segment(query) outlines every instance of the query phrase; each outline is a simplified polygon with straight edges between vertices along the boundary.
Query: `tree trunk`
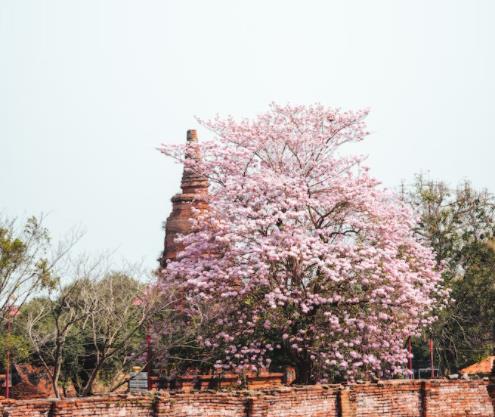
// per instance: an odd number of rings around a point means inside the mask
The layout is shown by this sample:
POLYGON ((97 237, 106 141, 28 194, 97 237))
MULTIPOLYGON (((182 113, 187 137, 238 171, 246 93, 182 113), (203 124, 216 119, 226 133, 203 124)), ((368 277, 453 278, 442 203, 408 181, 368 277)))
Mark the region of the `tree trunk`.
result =
POLYGON ((55 397, 59 399, 60 398, 60 394, 58 384, 59 376, 59 372, 60 371, 56 370, 52 379, 52 387, 55 397))
POLYGON ((52 387, 56 398, 60 398, 60 391, 58 385, 61 370, 62 362, 62 354, 64 346, 64 338, 58 337, 56 341, 55 362, 52 381, 52 387))
POLYGON ((83 396, 92 395, 92 393, 93 385, 98 375, 98 373, 103 364, 110 356, 110 354, 108 357, 106 352, 105 352, 98 355, 96 362, 93 369, 92 370, 89 378, 83 389, 82 394, 83 396))
POLYGON ((315 383, 314 376, 312 373, 312 362, 308 355, 305 352, 302 356, 297 359, 296 364, 296 383, 306 385, 313 384, 315 383))
POLYGON ((92 394, 93 385, 96 379, 101 363, 101 362, 96 364, 91 373, 89 378, 82 391, 82 396, 87 396, 92 394))

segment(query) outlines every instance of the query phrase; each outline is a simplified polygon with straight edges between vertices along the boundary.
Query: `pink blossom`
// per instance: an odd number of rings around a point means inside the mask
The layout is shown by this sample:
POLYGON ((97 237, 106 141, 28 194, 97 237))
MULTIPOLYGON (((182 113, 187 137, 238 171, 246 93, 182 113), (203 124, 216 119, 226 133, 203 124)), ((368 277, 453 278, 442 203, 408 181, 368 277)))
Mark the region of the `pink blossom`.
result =
MULTIPOLYGON (((390 376, 402 369, 407 360, 404 340, 432 323, 437 299, 445 296, 440 287, 440 275, 431 249, 417 239, 413 231, 414 215, 393 193, 384 189, 362 164, 363 157, 337 155, 336 151, 347 143, 361 141, 368 135, 364 119, 368 111, 343 111, 322 106, 273 106, 253 120, 216 119, 202 122, 216 137, 199 144, 203 161, 187 161, 188 166, 210 180, 209 210, 193 220, 196 232, 179 238, 185 248, 176 261, 169 263, 160 280, 166 291, 167 283, 182 281, 182 290, 194 305, 203 302, 221 316, 221 322, 212 321, 206 329, 214 335, 221 357, 227 345, 238 346, 232 362, 220 359, 232 368, 259 368, 267 365, 281 351, 295 363, 315 369, 314 379, 332 378, 335 374, 350 379, 369 375, 390 376)), ((184 146, 161 146, 162 152, 183 162, 184 146)))

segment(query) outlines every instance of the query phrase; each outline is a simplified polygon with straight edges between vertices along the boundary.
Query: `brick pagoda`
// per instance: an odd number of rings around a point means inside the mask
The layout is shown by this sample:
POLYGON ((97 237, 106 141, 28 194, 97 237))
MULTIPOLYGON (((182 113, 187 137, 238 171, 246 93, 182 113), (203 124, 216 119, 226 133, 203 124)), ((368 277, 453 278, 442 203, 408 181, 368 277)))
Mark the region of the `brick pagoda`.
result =
MULTIPOLYGON (((190 219, 194 217, 193 209, 206 210, 208 206, 207 198, 208 196, 208 179, 204 176, 199 174, 185 164, 181 182, 181 186, 182 192, 177 194, 171 199, 172 203, 172 211, 167 220, 165 226, 165 233, 164 250, 160 260, 160 264, 162 268, 166 267, 167 261, 175 259, 177 254, 182 248, 180 244, 174 241, 178 234, 187 234, 191 232, 191 224, 190 219)), ((201 157, 199 149, 197 145, 198 139, 196 130, 188 130, 186 148, 185 158, 199 161, 201 157)))

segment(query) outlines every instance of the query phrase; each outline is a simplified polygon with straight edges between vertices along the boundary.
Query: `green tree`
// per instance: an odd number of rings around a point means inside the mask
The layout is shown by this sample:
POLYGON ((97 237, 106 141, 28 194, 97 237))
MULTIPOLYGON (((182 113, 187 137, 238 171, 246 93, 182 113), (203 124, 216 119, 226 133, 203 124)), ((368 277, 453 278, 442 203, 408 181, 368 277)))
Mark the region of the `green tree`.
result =
POLYGON ((47 230, 43 225, 43 220, 33 216, 27 219, 24 225, 19 227, 17 220, 4 217, 0 217, 0 327, 2 327, 9 318, 13 309, 19 309, 36 291, 53 286, 55 282, 53 271, 54 265, 66 254, 65 250, 55 256, 50 257, 50 238, 47 230))
MULTIPOLYGON (((403 197, 414 209, 418 214, 417 233, 431 244, 436 254, 437 262, 444 267, 443 278, 446 286, 451 292, 451 300, 445 309, 439 312, 439 318, 426 336, 433 338, 436 347, 435 354, 437 361, 444 372, 454 372, 490 353, 493 345, 493 327, 495 323, 494 309, 495 303, 495 256, 493 239, 495 234, 495 199, 487 190, 478 191, 467 181, 452 189, 443 182, 429 180, 419 174, 412 187, 403 187, 403 197)), ((416 348, 417 360, 428 359, 421 356, 427 354, 427 350, 416 348)), ((420 344, 425 342, 416 341, 420 344)))
POLYGON ((96 383, 110 391, 125 382, 129 371, 137 358, 144 353, 145 328, 147 323, 162 305, 155 302, 153 292, 142 282, 133 277, 130 271, 108 271, 104 268, 77 266, 69 284, 58 286, 55 290, 49 291, 46 296, 33 299, 24 306, 18 321, 30 343, 33 361, 43 367, 51 380, 54 394, 57 398, 71 386, 79 396, 92 395, 96 383))
POLYGON ((4 367, 6 366, 6 362, 7 352, 9 352, 12 362, 20 362, 28 358, 30 353, 28 341, 23 337, 17 334, 5 334, 0 335, 0 364, 4 367))
POLYGON ((46 297, 34 299, 26 307, 22 317, 25 327, 25 333, 35 357, 41 364, 50 378, 54 395, 58 398, 61 396, 60 389, 60 382, 65 380, 62 371, 65 357, 67 350, 67 342, 70 336, 77 333, 77 326, 87 321, 95 307, 91 294, 93 289, 90 280, 85 277, 75 279, 69 284, 61 286, 54 290, 50 291, 46 297))
POLYGON ((143 352, 144 348, 143 342, 145 338, 145 323, 152 317, 156 304, 151 293, 145 285, 125 272, 109 272, 92 283, 91 297, 95 308, 91 312, 87 320, 77 325, 77 332, 72 336, 74 345, 79 344, 81 350, 80 354, 75 356, 76 365, 67 367, 71 379, 79 395, 89 395, 93 393, 94 384, 98 381, 106 385, 108 390, 121 381, 123 375, 128 373, 133 364, 131 360, 143 352))

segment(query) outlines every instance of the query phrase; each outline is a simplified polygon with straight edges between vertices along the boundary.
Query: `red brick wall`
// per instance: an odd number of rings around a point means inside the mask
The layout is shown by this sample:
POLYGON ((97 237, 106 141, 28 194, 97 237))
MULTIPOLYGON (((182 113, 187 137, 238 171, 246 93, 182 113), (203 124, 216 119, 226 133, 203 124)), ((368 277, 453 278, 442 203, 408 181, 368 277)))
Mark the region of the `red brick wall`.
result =
POLYGON ((469 416, 494 417, 494 407, 488 391, 495 393, 495 386, 489 386, 487 381, 448 381, 388 381, 381 383, 344 386, 335 385, 281 388, 256 392, 252 391, 201 392, 195 393, 172 393, 164 392, 147 395, 120 395, 60 400, 0 400, 0 417, 78 417, 82 416, 103 417, 269 417, 435 417, 464 417, 469 416))
POLYGON ((493 415, 494 409, 487 390, 487 383, 481 383, 477 381, 466 381, 463 383, 454 383, 446 384, 439 381, 432 381, 429 385, 426 394, 427 417, 451 417, 482 416, 493 415), (469 410, 469 413, 464 413, 463 410, 469 410))
POLYGON ((154 417, 183 417, 187 416, 194 417, 215 417, 220 416, 245 417, 248 400, 248 396, 246 392, 239 391, 237 392, 204 392, 184 394, 170 394, 167 392, 161 392, 155 403, 155 412, 154 417))
POLYGON ((349 394, 350 398, 350 405, 356 417, 383 417, 387 416, 402 417, 417 417, 421 416, 422 398, 421 391, 422 381, 412 381, 408 382, 400 381, 388 381, 384 383, 359 385, 352 387, 349 394))
POLYGON ((324 417, 339 417, 337 400, 340 386, 306 386, 308 387, 281 388, 262 392, 257 395, 250 398, 250 409, 248 412, 248 417, 296 417, 301 416, 324 417))

